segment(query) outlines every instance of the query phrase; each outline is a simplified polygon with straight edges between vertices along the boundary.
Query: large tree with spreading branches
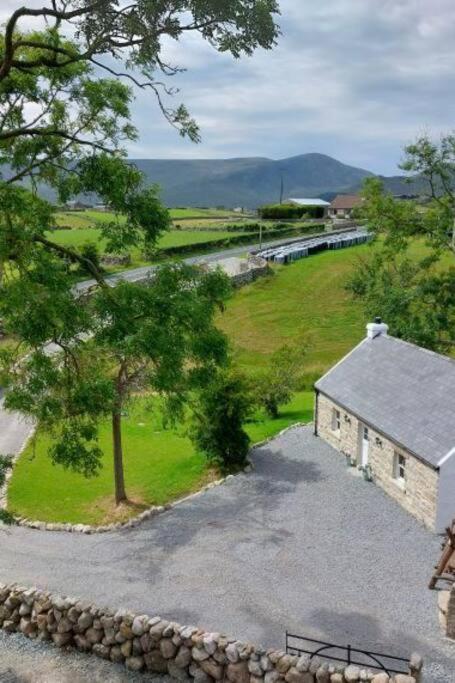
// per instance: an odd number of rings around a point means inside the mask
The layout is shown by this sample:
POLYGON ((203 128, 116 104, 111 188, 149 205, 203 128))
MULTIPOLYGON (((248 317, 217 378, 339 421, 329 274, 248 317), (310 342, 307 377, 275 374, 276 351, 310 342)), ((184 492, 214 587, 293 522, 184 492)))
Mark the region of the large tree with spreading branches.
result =
POLYGON ((6 19, 0 39, 0 311, 4 326, 19 341, 16 347, 2 353, 2 374, 7 406, 31 415, 56 436, 50 453, 54 461, 90 476, 98 470, 101 455, 97 441, 99 420, 108 415, 112 420, 116 502, 126 499, 120 422, 130 393, 144 387, 165 397, 174 415, 178 414, 191 391, 206 385, 215 369, 226 362, 226 341, 212 323, 216 309, 222 305, 229 288, 220 274, 205 275, 184 266, 163 268, 145 286, 128 283, 109 284, 95 261, 81 251, 57 244, 52 238, 53 208, 38 196, 40 184, 51 186, 61 201, 82 193, 94 193, 112 209, 113 218, 101 227, 109 251, 116 252, 135 246, 147 251, 169 225, 169 213, 161 206, 156 188, 147 186, 140 172, 126 161, 126 145, 138 136, 129 113, 135 90, 150 91, 159 111, 180 134, 198 142, 199 128, 183 104, 173 105, 172 76, 184 70, 185 65, 169 63, 165 47, 189 33, 198 34, 217 50, 239 57, 252 54, 258 47, 272 49, 279 32, 275 21, 278 9, 276 0, 43 0, 43 5, 20 6, 6 19), (88 300, 74 295, 68 275, 68 263, 75 263, 91 274, 97 286, 88 300))

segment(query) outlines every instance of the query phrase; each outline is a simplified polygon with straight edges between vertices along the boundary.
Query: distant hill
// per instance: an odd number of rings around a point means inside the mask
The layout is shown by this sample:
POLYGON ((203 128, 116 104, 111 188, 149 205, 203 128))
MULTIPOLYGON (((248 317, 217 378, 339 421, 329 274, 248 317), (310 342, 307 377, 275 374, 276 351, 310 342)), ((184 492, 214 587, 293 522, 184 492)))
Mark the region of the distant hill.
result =
POLYGON ((311 153, 280 160, 273 160, 265 158, 248 158, 193 160, 158 160, 132 159, 150 181, 161 185, 163 201, 170 207, 181 206, 224 206, 231 207, 240 206, 255 208, 266 203, 279 202, 281 183, 283 179, 285 197, 317 197, 325 193, 337 193, 349 190, 352 186, 361 184, 363 179, 372 174, 365 170, 346 165, 326 155, 311 153))
MULTIPOLYGON (((169 207, 208 207, 223 206, 232 208, 239 206, 254 209, 261 205, 279 202, 282 180, 284 188, 284 198, 295 197, 320 197, 330 202, 338 193, 351 193, 359 191, 365 178, 374 175, 369 171, 344 164, 328 155, 310 153, 279 160, 258 157, 246 158, 178 160, 130 159, 145 175, 149 182, 160 185, 162 201, 169 207)), ((425 190, 422 181, 406 182, 404 177, 382 177, 387 189, 394 194, 417 194, 425 190)), ((55 200, 55 193, 41 185, 39 192, 51 201, 55 200)), ((94 203, 97 197, 90 196, 78 198, 94 203)), ((4 166, 3 175, 8 178, 8 171, 4 166)))

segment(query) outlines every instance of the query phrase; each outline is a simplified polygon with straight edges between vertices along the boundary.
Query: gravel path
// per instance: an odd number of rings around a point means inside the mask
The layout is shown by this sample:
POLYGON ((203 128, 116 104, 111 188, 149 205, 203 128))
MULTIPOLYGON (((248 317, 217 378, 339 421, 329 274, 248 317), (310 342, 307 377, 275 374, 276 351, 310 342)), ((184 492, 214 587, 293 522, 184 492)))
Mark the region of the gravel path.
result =
POLYGON ((441 637, 437 619, 436 594, 426 588, 440 549, 440 539, 426 530, 377 487, 348 472, 341 456, 306 428, 294 429, 254 453, 255 469, 177 507, 135 529, 98 536, 43 532, 18 527, 0 533, 0 581, 13 581, 57 590, 117 607, 122 606, 223 632, 266 645, 283 646, 285 630, 353 646, 405 656, 417 650, 426 658, 427 683, 448 683, 455 680, 455 646, 441 637))
POLYGON ((122 667, 115 665, 95 657, 91 657, 75 652, 63 652, 49 645, 29 640, 22 636, 17 634, 8 635, 0 631, 0 683, 172 683, 172 678, 165 676, 146 676, 128 672, 122 667))

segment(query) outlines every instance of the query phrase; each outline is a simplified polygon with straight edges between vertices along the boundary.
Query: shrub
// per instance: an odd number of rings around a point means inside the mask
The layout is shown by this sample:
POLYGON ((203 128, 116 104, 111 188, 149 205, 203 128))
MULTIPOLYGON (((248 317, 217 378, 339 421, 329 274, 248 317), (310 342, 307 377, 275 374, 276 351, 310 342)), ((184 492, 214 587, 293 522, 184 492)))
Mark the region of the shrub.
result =
POLYGON ((200 392, 193 414, 193 419, 190 431, 190 435, 196 447, 205 454, 209 461, 217 464, 223 472, 237 470, 246 465, 250 443, 250 439, 243 427, 254 406, 254 401, 248 380, 240 373, 229 370, 223 370, 218 373, 209 386, 200 392))
POLYGON ((290 401, 294 392, 302 389, 305 381, 304 367, 303 362, 307 349, 307 342, 304 337, 300 342, 292 346, 286 344, 271 356, 268 369, 257 381, 256 388, 257 402, 264 407, 268 415, 273 419, 279 416, 279 406, 290 401))
MULTIPOLYGON (((80 248, 80 254, 86 259, 90 261, 96 268, 101 269, 100 262, 100 255, 98 245, 94 242, 88 241, 83 244, 80 248)), ((90 274, 90 270, 82 265, 81 264, 80 269, 82 272, 90 274)))
POLYGON ((15 519, 13 515, 9 512, 6 510, 2 508, 0 508, 0 522, 5 523, 3 524, 11 525, 15 523, 15 519))
POLYGON ((259 216, 264 219, 299 219, 305 214, 305 207, 301 207, 293 204, 279 204, 275 205, 269 205, 259 208, 259 216))

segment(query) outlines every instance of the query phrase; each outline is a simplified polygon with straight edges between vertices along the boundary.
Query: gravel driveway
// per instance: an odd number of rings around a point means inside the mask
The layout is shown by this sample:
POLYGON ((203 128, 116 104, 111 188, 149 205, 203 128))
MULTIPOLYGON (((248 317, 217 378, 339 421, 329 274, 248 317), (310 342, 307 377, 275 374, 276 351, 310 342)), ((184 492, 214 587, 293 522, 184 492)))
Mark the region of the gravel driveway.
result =
POLYGON ((90 536, 43 532, 18 527, 0 533, 0 581, 15 581, 69 593, 116 607, 120 605, 230 634, 266 645, 283 646, 285 630, 404 656, 417 650, 426 657, 426 682, 437 683, 455 681, 455 646, 441 637, 437 619, 436 594, 426 588, 440 549, 440 539, 429 532, 374 485, 348 472, 342 458, 307 427, 294 429, 254 452, 255 470, 187 502, 137 528, 115 534, 90 536))
POLYGON ((172 679, 167 676, 146 676, 126 671, 124 667, 115 665, 100 659, 75 652, 67 652, 61 651, 49 645, 30 640, 18 634, 5 634, 0 631, 0 683, 172 683, 172 679))

